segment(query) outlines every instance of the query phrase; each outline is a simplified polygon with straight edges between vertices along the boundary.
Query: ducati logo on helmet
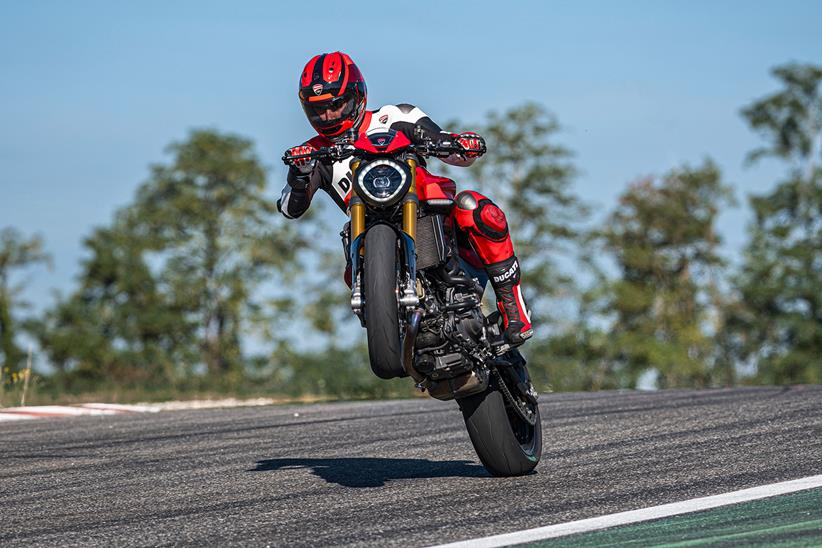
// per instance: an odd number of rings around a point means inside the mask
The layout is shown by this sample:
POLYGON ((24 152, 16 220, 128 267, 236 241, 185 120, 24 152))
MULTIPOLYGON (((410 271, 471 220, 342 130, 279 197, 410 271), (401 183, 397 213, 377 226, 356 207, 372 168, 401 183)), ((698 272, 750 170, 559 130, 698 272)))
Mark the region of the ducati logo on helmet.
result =
POLYGON ((316 95, 320 95, 323 89, 323 88, 322 84, 314 84, 312 87, 313 90, 316 95))
POLYGON ((383 124, 387 123, 388 119, 388 115, 384 115, 379 118, 379 122, 382 124, 383 124))

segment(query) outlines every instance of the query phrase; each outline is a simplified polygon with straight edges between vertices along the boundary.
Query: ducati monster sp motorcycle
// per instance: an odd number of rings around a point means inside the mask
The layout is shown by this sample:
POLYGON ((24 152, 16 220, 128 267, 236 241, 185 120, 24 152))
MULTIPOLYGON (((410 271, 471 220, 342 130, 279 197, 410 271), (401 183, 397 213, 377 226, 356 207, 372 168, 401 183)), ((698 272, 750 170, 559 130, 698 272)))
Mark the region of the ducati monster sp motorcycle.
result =
POLYGON ((401 131, 381 131, 360 136, 353 144, 335 145, 302 155, 284 155, 284 163, 303 158, 350 162, 352 185, 349 204, 350 233, 343 232, 343 242, 350 260, 352 285, 351 306, 366 331, 371 369, 379 378, 412 377, 417 388, 440 400, 457 399, 474 449, 489 473, 499 476, 515 476, 530 472, 538 464, 542 449, 542 436, 537 394, 530 381, 526 363, 518 351, 507 346, 502 336, 498 311, 485 318, 480 305, 484 287, 466 272, 470 267, 459 259, 456 231, 449 219, 454 197, 438 184, 447 179, 430 176, 419 164, 421 159, 463 152, 457 143, 449 141, 414 144, 401 131))

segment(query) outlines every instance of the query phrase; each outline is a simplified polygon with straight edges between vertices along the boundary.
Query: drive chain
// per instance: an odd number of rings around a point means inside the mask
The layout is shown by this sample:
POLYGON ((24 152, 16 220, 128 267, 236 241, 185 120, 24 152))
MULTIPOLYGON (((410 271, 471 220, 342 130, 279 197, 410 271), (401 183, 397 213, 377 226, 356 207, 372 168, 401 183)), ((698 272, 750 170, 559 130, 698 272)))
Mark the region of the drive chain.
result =
POLYGON ((536 422, 536 413, 529 408, 527 403, 513 396, 510 391, 500 371, 495 367, 493 371, 497 378, 498 383, 503 396, 509 403, 521 418, 527 422, 530 426, 534 426, 536 422))

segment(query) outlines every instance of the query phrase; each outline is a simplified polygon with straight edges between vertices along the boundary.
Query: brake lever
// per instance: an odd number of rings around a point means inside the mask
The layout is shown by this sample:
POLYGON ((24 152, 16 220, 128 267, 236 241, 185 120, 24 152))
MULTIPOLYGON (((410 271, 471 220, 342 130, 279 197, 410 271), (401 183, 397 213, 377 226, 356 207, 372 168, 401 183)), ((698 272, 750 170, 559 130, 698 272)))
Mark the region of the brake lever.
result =
POLYGON ((344 160, 353 156, 357 149, 353 145, 349 144, 342 144, 338 145, 335 145, 324 150, 328 150, 328 156, 332 159, 336 161, 344 160))
POLYGON ((456 152, 459 147, 453 146, 448 141, 437 143, 435 144, 431 139, 427 139, 421 144, 419 144, 414 147, 414 152, 419 155, 425 157, 429 157, 444 158, 456 152))

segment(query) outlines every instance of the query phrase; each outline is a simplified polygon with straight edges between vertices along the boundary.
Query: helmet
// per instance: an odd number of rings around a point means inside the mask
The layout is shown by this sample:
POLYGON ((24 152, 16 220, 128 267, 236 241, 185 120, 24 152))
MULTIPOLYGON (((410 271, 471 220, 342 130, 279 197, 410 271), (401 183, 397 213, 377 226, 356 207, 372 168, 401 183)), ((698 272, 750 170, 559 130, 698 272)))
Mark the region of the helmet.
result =
POLYGON ((360 71, 348 55, 340 52, 316 55, 306 65, 300 78, 299 97, 306 115, 313 128, 322 136, 329 138, 339 136, 349 130, 358 128, 365 114, 367 92, 365 83, 360 71))

